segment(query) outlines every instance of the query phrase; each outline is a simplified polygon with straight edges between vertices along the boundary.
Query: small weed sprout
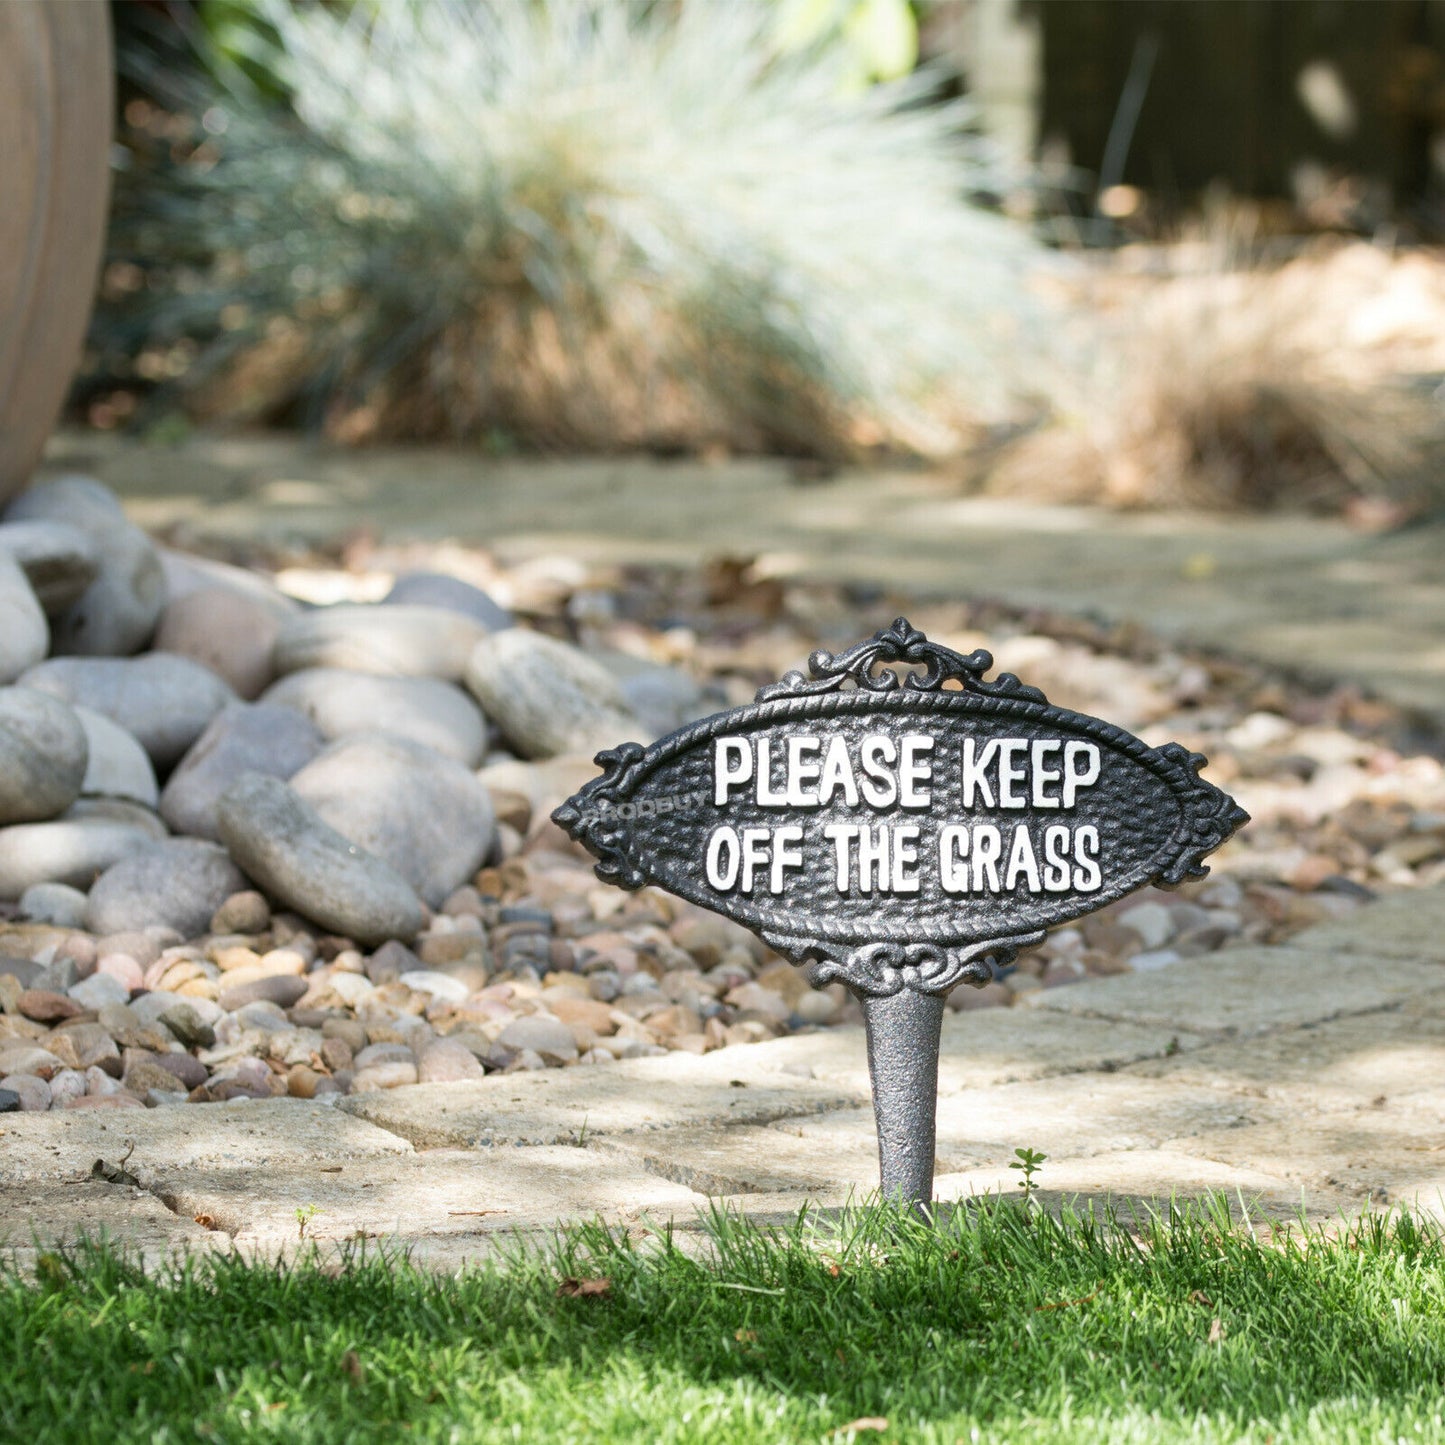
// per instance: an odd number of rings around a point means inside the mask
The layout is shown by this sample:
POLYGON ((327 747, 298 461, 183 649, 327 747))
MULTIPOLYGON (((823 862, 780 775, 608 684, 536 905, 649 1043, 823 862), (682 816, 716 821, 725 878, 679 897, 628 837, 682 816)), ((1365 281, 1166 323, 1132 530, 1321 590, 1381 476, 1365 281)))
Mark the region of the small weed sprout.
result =
POLYGON ((304 1241, 309 1224, 320 1211, 318 1206, 313 1203, 309 1203, 294 1210, 298 1225, 298 1238, 304 1241))
POLYGON ((1036 1177, 1042 1164, 1047 1159, 1047 1155, 1031 1148, 1024 1147, 1015 1149, 1016 1160, 1010 1162, 1008 1167, 1020 1171, 1019 1187, 1024 1191, 1024 1199, 1026 1204, 1033 1202, 1034 1193, 1037 1187, 1036 1177))

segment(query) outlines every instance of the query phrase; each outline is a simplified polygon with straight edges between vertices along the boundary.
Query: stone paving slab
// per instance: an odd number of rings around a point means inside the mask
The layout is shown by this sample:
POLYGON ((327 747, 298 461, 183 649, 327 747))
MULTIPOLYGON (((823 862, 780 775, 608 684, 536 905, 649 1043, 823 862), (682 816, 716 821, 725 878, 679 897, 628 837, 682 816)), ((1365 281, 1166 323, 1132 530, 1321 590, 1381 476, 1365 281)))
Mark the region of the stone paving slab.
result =
POLYGON ((1430 1080, 1445 1079, 1445 993, 1438 992, 1411 999, 1397 1010, 1377 1011, 1265 1036, 1220 1043, 1167 1059, 1144 1061, 1125 1070, 1125 1078, 1168 1079, 1217 1096, 1234 1095, 1283 1102, 1301 1111, 1341 1109, 1361 1102, 1412 1094, 1430 1080), (1422 1013, 1420 1005, 1427 1005, 1438 1012, 1422 1013))
POLYGON ((877 1144, 870 1124, 867 1130, 847 1130, 843 1137, 816 1138, 790 1120, 768 1126, 741 1125, 723 1128, 688 1128, 608 1139, 597 1149, 627 1161, 650 1176, 675 1181, 703 1196, 722 1197, 783 1194, 830 1203, 839 1202, 851 1192, 861 1195, 877 1187, 878 1165, 877 1144))
MULTIPOLYGON (((1252 1210, 1258 1206, 1273 1218, 1287 1217, 1298 1211, 1302 1198, 1315 1214, 1331 1214, 1339 1207, 1340 1195, 1332 1189, 1318 1188, 1307 1191, 1281 1177, 1256 1167, 1230 1165, 1170 1148, 1112 1151, 1084 1157, 1049 1156, 1037 1175, 1039 1203, 1055 1212, 1066 1201, 1078 1209, 1113 1204, 1127 1218, 1132 1210, 1142 1219, 1148 1209, 1195 1201, 1223 1192, 1236 1207, 1241 1199, 1252 1210)), ((1018 1173, 1003 1165, 939 1175, 935 1183, 939 1199, 954 1201, 987 1194, 1016 1198, 1020 1192, 1018 1173)))
POLYGON ((687 566, 716 555, 758 556, 772 575, 869 581, 920 593, 997 597, 1019 606, 1091 613, 1115 620, 1145 620, 1157 632, 1325 680, 1352 680, 1445 723, 1445 526, 1433 519, 1394 534, 1366 536, 1331 518, 1130 512, 965 495, 957 479, 939 471, 846 469, 821 485, 799 486, 787 461, 745 458, 723 464, 647 458, 486 458, 466 447, 329 448, 294 435, 196 436, 173 448, 93 433, 61 433, 48 449, 49 471, 84 469, 118 491, 133 519, 144 526, 218 543, 333 542, 364 524, 390 541, 450 539, 490 548, 508 561, 559 554, 600 563, 667 561, 687 566))
POLYGON ((1358 916, 1316 925, 1291 938, 1291 947, 1329 953, 1361 954, 1445 963, 1445 891, 1430 888, 1407 891, 1384 899, 1370 907, 1367 926, 1362 927, 1358 916))
MULTIPOLYGON (((1112 1070, 1143 1059, 1158 1058, 1203 1044, 1203 1037, 1171 1026, 1149 1026, 1017 1009, 992 1008, 945 1015, 940 1046, 939 1093, 945 1095, 969 1089, 1093 1070, 1112 1070)), ((848 1092, 862 1102, 870 1098, 865 1039, 860 1029, 805 1034, 705 1055, 698 1074, 741 1076, 759 1083, 777 1074, 795 1074, 848 1092)))
MULTIPOLYGON (((1051 1155, 1076 1157, 1152 1147, 1177 1136, 1242 1125, 1259 1116, 1272 1117, 1279 1112, 1264 1101, 1248 1101, 1234 1095, 1211 1095, 1179 1082, 1157 1080, 1146 1086, 1120 1075, 1080 1074, 1057 1080, 1046 1080, 965 1091, 940 1099, 937 1119, 939 1156, 947 1162, 950 1156, 1005 1163, 1018 1148, 1040 1149, 1051 1155)), ((872 1109, 851 1109, 787 1123, 801 1136, 841 1149, 874 1137, 872 1109)))
POLYGON ((300 1216, 306 1218, 305 1238, 322 1244, 368 1238, 403 1244, 463 1244, 481 1234, 519 1230, 547 1230, 567 1221, 579 1222, 599 1216, 626 1224, 648 1215, 693 1217, 707 1202, 703 1196, 675 1182, 636 1170, 631 1160, 584 1148, 542 1146, 519 1149, 443 1150, 351 1162, 331 1173, 296 1165, 268 1172, 263 1182, 236 1169, 189 1171, 161 1190, 161 1198, 182 1217, 208 1216, 240 1247, 279 1249, 300 1243, 300 1216))
POLYGON ((684 1054, 571 1069, 500 1075, 472 1083, 424 1084, 346 1097, 339 1106, 343 1112, 379 1126, 422 1148, 570 1144, 611 1134, 708 1124, 718 1126, 765 1123, 778 1118, 819 1112, 856 1103, 858 1095, 782 1072, 761 1077, 748 1067, 746 1047, 697 1058, 684 1054))
MULTIPOLYGON (((301 1245, 297 1210, 310 1215, 306 1237, 336 1248, 358 1239, 406 1248, 443 1269, 488 1253, 509 1230, 538 1231, 596 1214, 632 1231, 674 1222, 687 1231, 714 1200, 766 1220, 787 1218, 804 1204, 833 1210, 876 1186, 876 1148, 862 1029, 852 1027, 731 1049, 358 1095, 331 1105, 284 1100, 204 1106, 8 1115, 0 1122, 0 1220, 25 1220, 13 1249, 104 1228, 156 1260, 178 1247, 292 1253, 301 1245), (89 1178, 95 1159, 122 1165, 134 1179, 106 1185, 89 1178)), ((1035 1007, 958 1013, 945 1019, 938 1124, 940 1197, 1015 1190, 1014 1149, 1042 1149, 1044 1199, 1145 1201, 1224 1190, 1280 1215, 1324 1218, 1409 1199, 1445 1212, 1445 969, 1411 954, 1414 923, 1445 905, 1445 888, 1366 908, 1317 946, 1239 949, 1151 973, 1120 976, 1035 995, 1035 1007)))
POLYGON ((1255 1035, 1385 1008, 1412 996, 1445 989, 1445 974, 1437 965, 1365 948, 1361 940, 1379 933, 1364 922, 1367 910, 1351 920, 1353 948, 1347 952, 1342 942, 1330 952, 1320 947, 1254 947, 1230 949, 1156 971, 1121 975, 1033 995, 1031 1001, 1037 1009, 1146 1025, 1183 1027, 1201 1033, 1255 1035))
POLYGON ((1377 1109, 1367 1106, 1346 1111, 1287 1117, 1170 1141, 1169 1146, 1189 1155, 1235 1168, 1263 1170, 1311 1193, 1323 1190, 1332 1193, 1349 1212, 1401 1202, 1419 1202, 1420 1206, 1445 1218, 1441 1195, 1445 1190, 1445 1152, 1440 1149, 1442 1133, 1425 1131, 1417 1114, 1385 1105, 1377 1109))
POLYGON ((299 1167, 313 1170, 343 1160, 410 1154, 413 1146, 400 1137, 325 1105, 296 1100, 267 1100, 153 1109, 83 1110, 9 1114, 0 1119, 0 1185, 38 1184, 86 1177, 97 1159, 124 1164, 133 1173, 160 1176, 209 1167, 241 1170, 258 1180, 277 1170, 299 1167))
POLYGON ((150 1268, 184 1253, 229 1249, 229 1235, 208 1231, 188 1216, 178 1216, 146 1189, 88 1181, 60 1186, 50 1183, 0 1184, 0 1257, 16 1260, 22 1267, 32 1267, 36 1254, 47 1248, 75 1243, 83 1234, 96 1238, 102 1231, 150 1268))

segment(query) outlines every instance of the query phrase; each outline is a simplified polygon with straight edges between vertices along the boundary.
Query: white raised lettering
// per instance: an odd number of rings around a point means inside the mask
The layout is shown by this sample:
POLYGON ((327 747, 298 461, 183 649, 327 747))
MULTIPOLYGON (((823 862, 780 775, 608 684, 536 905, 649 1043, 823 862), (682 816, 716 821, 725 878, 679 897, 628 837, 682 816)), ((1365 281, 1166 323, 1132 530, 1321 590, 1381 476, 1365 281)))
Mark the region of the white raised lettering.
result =
POLYGON ((1059 824, 1047 828, 1044 833, 1044 859, 1043 886, 1047 892, 1064 892, 1069 890, 1071 873, 1068 855, 1070 844, 1070 829, 1059 824))
POLYGON ((1093 785, 1099 779, 1101 766, 1099 748, 1095 743, 1070 740, 1064 746, 1064 772, 1062 796, 1062 806, 1066 809, 1073 808, 1079 788, 1093 785), (1074 766, 1080 758, 1085 765, 1081 769, 1074 766))
POLYGON ((768 842, 771 836, 771 830, 767 828, 745 828, 742 833, 742 871, 741 886, 744 893, 752 893, 754 886, 754 876, 757 869, 766 867, 769 862, 768 842))
POLYGON ((931 788, 918 786, 931 781, 932 773, 931 762, 920 760, 920 754, 931 752, 935 742, 931 735, 907 734, 902 738, 899 770, 901 806, 906 809, 927 809, 931 803, 931 788))
POLYGON ((1039 871, 1031 837, 1026 825, 1020 824, 1015 826, 1004 882, 1007 890, 1016 889, 1021 873, 1030 892, 1036 893, 1041 891, 1039 871))
POLYGON ((1101 873, 1097 860, 1099 848, 1099 836, 1097 828, 1092 825, 1084 825, 1075 830, 1074 843, 1074 855, 1076 863, 1073 873, 1073 887, 1081 892, 1096 892, 1101 886, 1101 873))
POLYGON ((835 735, 829 739, 828 747, 822 765, 822 773, 819 791, 819 802, 826 806, 831 800, 835 791, 842 789, 845 802, 851 807, 856 807, 859 801, 858 791, 853 769, 845 740, 842 736, 835 735))
POLYGON ((1046 768, 1045 761, 1049 754, 1059 752, 1062 745, 1059 739, 1047 740, 1040 739, 1033 742, 1031 751, 1032 773, 1031 802, 1035 808, 1057 808, 1061 805, 1058 796, 1046 794, 1045 789, 1047 784, 1061 782, 1062 774, 1059 770, 1046 768))
POLYGON ((897 782, 891 771, 882 764, 894 765, 897 758, 897 748, 892 739, 885 735, 873 734, 864 738, 860 748, 860 765, 865 776, 860 785, 864 799, 873 807, 881 808, 894 806, 897 799, 897 782))
POLYGON ((720 891, 727 891, 733 888, 738 876, 740 852, 739 837, 733 828, 724 826, 715 829, 709 840, 706 852, 706 877, 710 886, 720 891))
POLYGON ((860 892, 887 891, 889 884, 889 830, 886 826, 875 829, 864 825, 859 830, 857 844, 858 870, 858 886, 860 892))
POLYGON ((821 739, 815 736, 790 736, 787 741, 788 753, 786 795, 789 806, 794 807, 811 808, 819 805, 818 793, 804 792, 805 784, 817 782, 821 772, 821 763, 817 761, 806 761, 804 754, 817 754, 821 746, 821 739))
POLYGON ((997 739, 992 739, 976 754, 974 737, 964 738, 961 750, 961 772, 962 804, 965 809, 973 809, 976 790, 982 797, 984 806, 990 808, 995 807, 995 798, 986 773, 993 761, 999 746, 997 739))
POLYGON ((715 743, 715 783, 714 804, 721 805, 727 803, 730 787, 743 785, 751 779, 753 759, 751 748, 745 739, 737 737, 719 737, 715 743), (730 766, 729 757, 734 761, 730 766))
POLYGON ((920 831, 919 827, 912 825, 902 825, 893 829, 892 886, 893 893, 914 893, 920 891, 920 881, 916 873, 911 871, 917 863, 917 842, 920 831))
POLYGON ((1000 739, 999 746, 999 807, 1010 809, 1021 809, 1027 806, 1027 798, 1022 794, 1015 792, 1016 785, 1027 780, 1027 769, 1022 766, 1015 766, 1014 759, 1017 754, 1026 753, 1029 745, 1027 739, 1000 739))
POLYGON ((783 891, 783 873, 785 868, 801 869, 803 862, 800 846, 803 836, 803 828, 799 825, 785 825, 774 830, 771 872, 769 887, 771 894, 778 895, 783 891))
POLYGON ((757 740, 756 801, 760 807, 785 807, 788 801, 785 791, 774 791, 772 786, 771 747, 771 739, 764 737, 757 740))
POLYGON ((859 831, 857 825, 843 824, 831 824, 824 827, 823 834, 834 842, 836 858, 836 891, 841 894, 847 894, 850 890, 851 860, 851 846, 859 831))
POLYGON ((975 869, 975 891, 1000 892, 1000 883, 997 865, 1002 853, 1002 841, 999 829, 992 825, 979 825, 973 831, 973 854, 975 869))
POLYGON ((969 849, 969 829, 962 825, 947 825, 941 829, 939 836, 939 871, 942 889, 947 893, 967 893, 970 885, 969 867, 963 860, 967 857, 969 849))

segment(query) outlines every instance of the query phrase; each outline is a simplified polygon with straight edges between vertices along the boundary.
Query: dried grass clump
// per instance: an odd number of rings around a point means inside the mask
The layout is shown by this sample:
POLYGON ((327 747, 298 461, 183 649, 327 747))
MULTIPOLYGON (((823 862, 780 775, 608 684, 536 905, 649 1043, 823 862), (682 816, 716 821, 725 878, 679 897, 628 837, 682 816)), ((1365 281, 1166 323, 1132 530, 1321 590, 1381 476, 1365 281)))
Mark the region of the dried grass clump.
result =
POLYGON ((1266 509, 1282 505, 1327 509, 1378 504, 1386 518, 1407 516, 1439 501, 1443 411, 1434 389, 1445 370, 1445 264, 1423 253, 1399 258, 1363 243, 1297 259, 1275 270, 1239 270, 1215 261, 1163 278, 1109 272, 1093 278, 1074 301, 1090 332, 1056 401, 1056 420, 1011 446, 988 474, 988 490, 1131 507, 1165 505, 1266 509))
POLYGON ((590 448, 723 446, 836 454, 870 442, 933 451, 957 446, 960 430, 1009 414, 1022 390, 1015 347, 1032 311, 1024 271, 1039 253, 1023 230, 964 199, 985 177, 956 105, 933 104, 929 76, 859 90, 853 58, 831 42, 784 54, 776 41, 777 7, 745 0, 646 5, 623 0, 505 0, 427 3, 350 7, 265 5, 280 46, 271 63, 294 101, 283 108, 242 92, 180 96, 171 108, 193 118, 194 134, 180 143, 169 129, 121 181, 111 263, 141 280, 103 306, 95 335, 107 366, 142 345, 178 359, 173 383, 202 412, 249 419, 315 421, 342 439, 508 436, 529 443, 590 448))

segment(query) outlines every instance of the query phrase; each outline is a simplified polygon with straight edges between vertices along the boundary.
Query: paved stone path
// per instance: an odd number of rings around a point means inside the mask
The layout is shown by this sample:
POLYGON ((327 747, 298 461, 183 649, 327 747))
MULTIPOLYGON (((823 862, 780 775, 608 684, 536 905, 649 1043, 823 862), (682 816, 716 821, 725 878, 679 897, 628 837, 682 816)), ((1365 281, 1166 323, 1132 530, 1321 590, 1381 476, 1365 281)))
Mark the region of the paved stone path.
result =
MULTIPOLYGON (((330 1105, 281 1100, 115 1112, 87 1110, 0 1118, 0 1230, 19 1253, 101 1227, 155 1259, 177 1248, 291 1250, 307 1215, 307 1237, 328 1244, 358 1237, 404 1243, 436 1266, 451 1267, 490 1248, 500 1231, 537 1230, 598 1214, 631 1227, 673 1220, 689 1228, 712 1199, 766 1218, 782 1218, 806 1201, 828 1208, 876 1186, 877 1168, 863 1035, 856 1027, 717 1051, 361 1094, 330 1105), (121 1166, 135 1182, 91 1178, 96 1160, 121 1166)), ((1155 972, 1119 976, 1029 996, 1033 1007, 956 1013, 946 1018, 940 1081, 937 1192, 945 1200, 1017 1188, 1008 1161, 1018 1146, 1044 1150, 1043 1199, 1162 1200, 1225 1188, 1271 1218, 1304 1210, 1314 1220, 1406 1200, 1445 1218, 1445 888, 1397 896, 1294 937, 1287 947, 1236 948, 1155 972)))
MULTIPOLYGON (((199 538, 325 541, 365 523, 388 540, 450 538, 489 546, 507 560, 551 552, 615 561, 759 553, 779 574, 846 577, 1141 619, 1153 628, 1299 671, 1356 679, 1445 723, 1445 551, 1439 526, 1368 539, 1329 522, 1138 516, 961 499, 947 479, 915 473, 853 475, 798 487, 783 463, 494 462, 446 450, 327 453, 284 439, 198 440, 168 451, 88 436, 56 439, 52 464, 88 469, 119 490, 137 521, 199 538)), ((621 1223, 692 1222, 712 1198, 765 1217, 783 1217, 807 1200, 828 1208, 876 1185, 876 1157, 862 1031, 844 1030, 719 1051, 353 1096, 333 1106, 289 1100, 0 1118, 0 1232, 18 1252, 102 1227, 155 1259, 174 1248, 287 1250, 308 1239, 397 1239, 442 1266, 487 1249, 500 1230, 535 1230, 598 1213, 621 1223), (97 1159, 124 1169, 119 1183, 91 1177, 97 1159)), ((1445 890, 1399 896, 1293 938, 1288 947, 1243 949, 1031 996, 1032 1006, 948 1016, 940 1086, 938 1192, 944 1199, 1015 1188, 1014 1148, 1043 1149, 1043 1197, 1158 1199, 1225 1188, 1279 1216, 1304 1208, 1313 1219, 1403 1200, 1445 1213, 1445 890)))
POLYGON ((1157 632, 1266 662, 1299 675, 1356 681, 1445 725, 1445 519, 1386 536, 1363 536, 1334 521, 1292 517, 1239 518, 1173 513, 1136 515, 963 497, 952 478, 921 472, 848 472, 826 483, 799 486, 788 463, 755 459, 712 466, 699 461, 488 459, 463 449, 425 448, 336 452, 275 435, 231 441, 200 437, 172 450, 79 433, 54 439, 50 454, 53 467, 83 467, 116 489, 141 524, 214 539, 328 540, 367 526, 389 541, 448 538, 489 546, 505 560, 558 552, 598 561, 665 560, 687 563, 718 554, 757 555, 777 574, 883 581, 924 592, 994 597, 1011 602, 1141 621, 1157 632))

